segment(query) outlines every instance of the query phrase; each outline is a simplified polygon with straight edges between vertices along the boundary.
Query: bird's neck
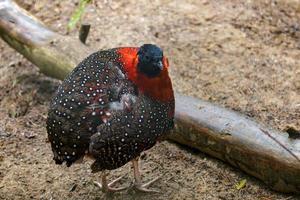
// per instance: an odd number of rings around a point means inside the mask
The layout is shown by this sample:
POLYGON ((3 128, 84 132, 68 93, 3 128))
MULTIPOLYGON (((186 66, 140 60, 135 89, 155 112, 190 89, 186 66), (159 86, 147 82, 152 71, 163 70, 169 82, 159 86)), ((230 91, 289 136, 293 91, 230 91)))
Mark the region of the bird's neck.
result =
POLYGON ((147 96, 149 96, 153 99, 162 102, 168 103, 174 101, 174 96, 173 92, 172 85, 168 72, 167 60, 164 58, 164 68, 157 77, 150 78, 143 74, 137 71, 137 67, 138 59, 137 54, 138 48, 121 48, 118 50, 120 55, 120 60, 127 75, 130 80, 136 85, 140 92, 147 96))

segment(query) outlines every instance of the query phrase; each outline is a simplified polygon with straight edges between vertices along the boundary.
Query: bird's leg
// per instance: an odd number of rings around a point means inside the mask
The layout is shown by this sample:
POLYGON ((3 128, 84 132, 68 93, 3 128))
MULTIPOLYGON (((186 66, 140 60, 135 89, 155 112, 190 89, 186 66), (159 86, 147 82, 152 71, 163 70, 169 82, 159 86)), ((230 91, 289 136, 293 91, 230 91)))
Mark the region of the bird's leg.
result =
POLYGON ((141 177, 141 176, 138 163, 139 157, 136 158, 132 160, 134 172, 134 176, 135 180, 133 187, 138 190, 144 192, 153 192, 158 193, 159 191, 146 188, 155 182, 159 179, 161 178, 161 176, 157 177, 154 179, 146 183, 142 184, 141 177))
POLYGON ((107 179, 106 177, 107 175, 105 171, 103 171, 101 177, 101 183, 94 181, 94 185, 95 184, 99 187, 100 187, 103 192, 116 192, 121 191, 127 189, 127 187, 113 188, 112 186, 125 176, 125 175, 122 176, 116 179, 109 183, 107 183, 107 179))

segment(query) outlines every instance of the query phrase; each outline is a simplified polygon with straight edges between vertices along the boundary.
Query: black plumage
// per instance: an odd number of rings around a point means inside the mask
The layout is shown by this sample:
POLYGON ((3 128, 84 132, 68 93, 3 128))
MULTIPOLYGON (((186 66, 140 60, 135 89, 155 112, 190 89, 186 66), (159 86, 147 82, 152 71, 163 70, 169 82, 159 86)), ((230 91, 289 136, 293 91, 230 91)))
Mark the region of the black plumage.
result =
POLYGON ((87 154, 91 155, 95 160, 91 167, 93 172, 107 169, 111 170, 120 167, 138 156, 143 151, 152 147, 158 139, 168 132, 173 126, 174 100, 167 102, 161 102, 144 94, 140 93, 136 85, 128 79, 126 72, 117 49, 105 51, 100 51, 91 55, 80 63, 60 85, 50 106, 47 122, 47 130, 56 163, 60 164, 64 162, 69 166, 77 160, 87 154))

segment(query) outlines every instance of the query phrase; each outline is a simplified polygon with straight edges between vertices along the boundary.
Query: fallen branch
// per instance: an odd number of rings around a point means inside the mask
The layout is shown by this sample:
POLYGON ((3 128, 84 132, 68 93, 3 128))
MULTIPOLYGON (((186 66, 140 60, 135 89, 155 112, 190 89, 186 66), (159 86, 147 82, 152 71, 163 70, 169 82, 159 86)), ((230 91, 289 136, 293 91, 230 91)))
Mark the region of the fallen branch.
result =
POLYGON ((73 68, 77 64, 93 51, 88 48, 77 39, 72 37, 64 36, 54 32, 48 28, 41 22, 29 13, 10 0, 0 0, 0 32, 2 39, 6 41, 9 45, 25 56, 30 61, 40 68, 41 72, 49 76, 60 79, 63 79, 73 68))
POLYGON ((198 149, 208 154, 218 158, 260 179, 276 191, 300 193, 300 140, 289 138, 288 133, 276 131, 260 124, 238 113, 195 98, 176 95, 176 130, 169 139, 198 149))
MULTIPOLYGON (((176 95, 176 127, 174 133, 170 135, 169 139, 198 149, 210 155, 218 158, 262 180, 273 189, 278 191, 300 193, 300 139, 289 138, 287 133, 276 131, 259 124, 246 117, 234 112, 207 102, 199 100, 194 98, 176 95)), ((84 58, 93 51, 80 42, 78 39, 61 35, 50 30, 27 12, 9 0, 0 0, 0 35, 11 47, 15 49, 40 68, 41 72, 47 75, 55 78, 62 79, 84 58)))

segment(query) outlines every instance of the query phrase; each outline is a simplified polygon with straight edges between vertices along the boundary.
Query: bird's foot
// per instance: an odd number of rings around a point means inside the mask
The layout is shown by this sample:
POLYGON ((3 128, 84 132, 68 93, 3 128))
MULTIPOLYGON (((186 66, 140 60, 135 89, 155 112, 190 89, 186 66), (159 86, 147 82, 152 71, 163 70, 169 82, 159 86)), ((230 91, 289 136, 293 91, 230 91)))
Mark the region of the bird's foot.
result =
POLYGON ((162 177, 163 176, 160 176, 146 183, 142 184, 143 183, 134 182, 133 187, 136 190, 143 192, 156 193, 160 193, 160 191, 152 189, 147 188, 162 177))
POLYGON ((105 182, 100 183, 96 181, 94 181, 94 184, 99 187, 102 191, 102 192, 106 193, 110 193, 119 192, 127 189, 129 187, 123 187, 115 188, 113 187, 118 181, 122 179, 125 175, 124 175, 120 177, 107 184, 105 182))

